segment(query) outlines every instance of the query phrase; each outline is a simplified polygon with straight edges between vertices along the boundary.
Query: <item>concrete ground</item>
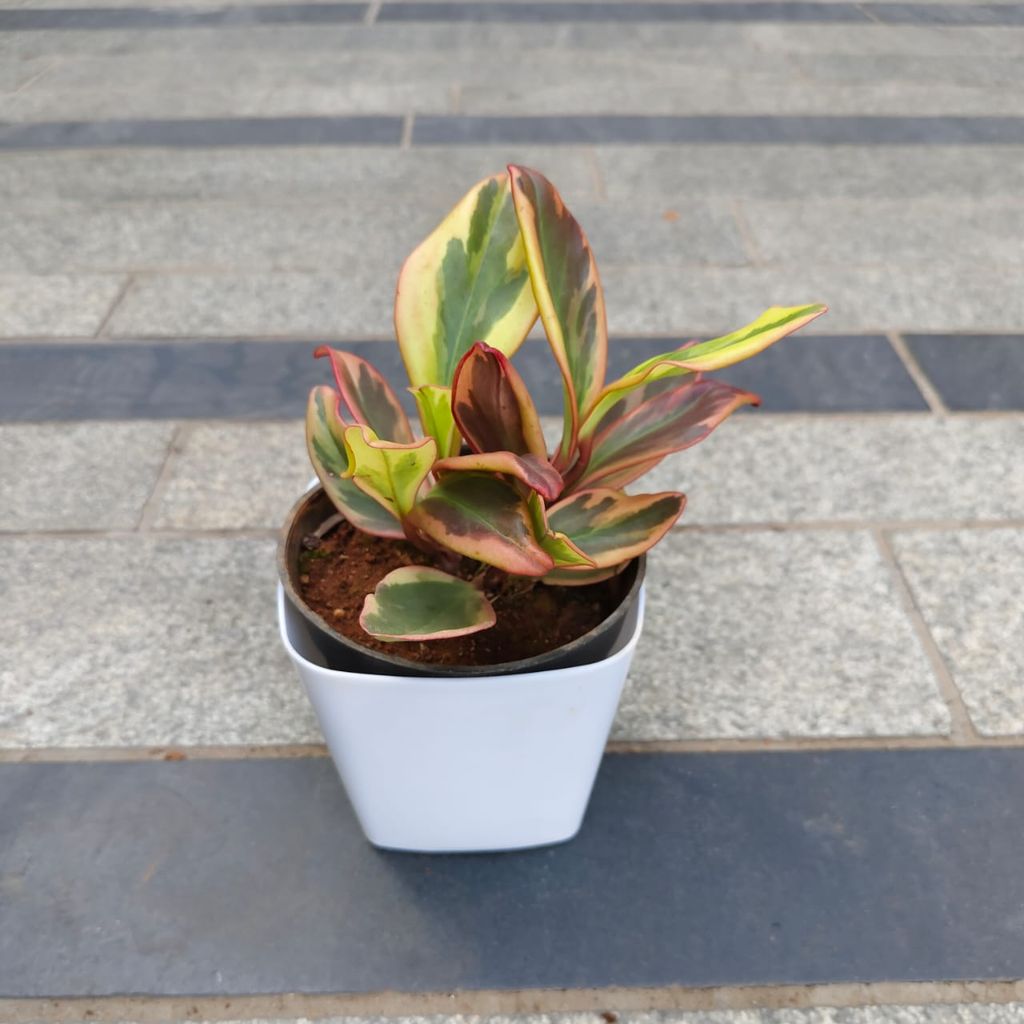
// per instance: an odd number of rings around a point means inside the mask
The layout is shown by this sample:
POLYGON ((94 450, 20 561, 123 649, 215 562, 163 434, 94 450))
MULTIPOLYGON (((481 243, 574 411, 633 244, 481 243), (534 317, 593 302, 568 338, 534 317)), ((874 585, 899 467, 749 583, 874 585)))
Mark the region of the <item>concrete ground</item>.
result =
MULTIPOLYGON (((138 0, 8 0, 0 8, 0 763, 45 772, 55 763, 248 762, 323 757, 317 725, 280 648, 273 623, 274 531, 311 474, 303 451, 301 387, 245 368, 261 345, 290 351, 322 338, 390 347, 393 286, 402 259, 472 182, 514 160, 548 173, 589 232, 603 274, 614 345, 708 334, 740 326, 772 303, 829 302, 810 347, 744 369, 743 384, 766 392, 764 409, 732 420, 705 445, 663 464, 651 484, 689 492, 688 513, 651 560, 648 627, 611 738, 616 756, 852 752, 1024 750, 1024 288, 1024 5, 957 2, 849 3, 839 0, 626 4, 390 3, 140 4, 138 0), (225 412, 223 387, 246 399, 225 412)), ((208 983, 92 988, 60 959, 77 911, 55 881, 56 910, 24 905, 17 858, 43 833, 22 811, 36 775, 0 796, 0 822, 14 822, 6 863, 0 837, 0 927, 33 929, 57 987, 41 990, 0 967, 0 1020, 359 1020, 423 1012, 430 1021, 533 1021, 641 1024, 993 1024, 1024 1019, 1021 957, 964 978, 919 965, 875 978, 838 966, 829 981, 775 971, 739 984, 641 984, 641 966, 621 984, 409 992, 397 965, 388 991, 244 990, 208 983)), ((1021 788, 987 791, 992 846, 1009 865, 1020 854, 1021 788)), ((942 842, 954 849, 967 830, 969 792, 951 799, 942 842)), ((947 936, 969 948, 987 926, 961 918, 947 936)), ((1001 926, 1020 939, 1024 905, 1013 890, 1001 926)), ((73 829, 46 840, 74 850, 73 829)))

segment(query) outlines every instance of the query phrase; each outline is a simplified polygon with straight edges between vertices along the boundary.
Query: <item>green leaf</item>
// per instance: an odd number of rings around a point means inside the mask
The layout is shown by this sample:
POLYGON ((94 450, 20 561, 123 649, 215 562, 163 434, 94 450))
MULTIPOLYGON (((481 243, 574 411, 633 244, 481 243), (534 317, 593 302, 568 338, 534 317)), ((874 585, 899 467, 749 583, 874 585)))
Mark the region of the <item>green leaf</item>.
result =
POLYGON ((548 510, 548 520, 551 528, 563 533, 594 562, 596 568, 607 568, 629 560, 651 548, 671 527, 681 514, 686 500, 683 494, 671 492, 632 496, 606 488, 597 488, 572 495, 548 510))
POLYGON ((471 583, 431 567, 409 566, 393 570, 378 583, 373 594, 366 596, 359 623, 367 633, 383 641, 423 641, 468 635, 492 627, 496 620, 494 610, 482 592, 471 583))
POLYGON ((745 360, 806 325, 827 311, 827 306, 816 304, 791 307, 771 307, 753 322, 730 334, 701 343, 690 343, 674 351, 646 360, 622 377, 606 386, 589 407, 580 432, 581 439, 590 436, 611 409, 637 387, 651 384, 665 377, 687 375, 702 371, 709 372, 745 360))
POLYGON ((348 462, 344 441, 345 424, 338 414, 339 395, 332 387, 320 386, 312 389, 307 406, 306 427, 307 447, 313 467, 330 500, 352 525, 365 532, 379 536, 393 538, 404 538, 401 523, 389 510, 367 495, 347 478, 348 462))
POLYGON ((439 460, 434 467, 436 473, 459 471, 475 471, 497 473, 513 477, 551 502, 562 492, 562 477, 547 460, 531 455, 519 455, 506 451, 476 453, 439 460))
POLYGON ((432 437, 410 444, 401 444, 379 440, 371 429, 362 424, 346 427, 343 438, 348 462, 347 474, 362 491, 377 501, 400 519, 404 519, 415 503, 418 492, 436 460, 436 444, 432 437))
POLYGON ((459 452, 461 445, 461 438, 452 412, 451 389, 435 385, 423 385, 409 389, 416 402, 424 432, 435 440, 441 458, 455 455, 459 452))
POLYGON ((564 469, 570 461, 581 419, 603 387, 607 360, 607 328, 603 293, 594 258, 585 234, 550 181, 537 172, 524 167, 510 166, 513 197, 525 246, 531 282, 545 330, 564 380, 564 428, 556 465, 564 469))
MULTIPOLYGON (((554 573, 563 567, 576 568, 594 568, 594 562, 586 555, 563 533, 552 530, 548 521, 544 503, 538 493, 532 493, 528 499, 528 507, 530 512, 534 533, 543 549, 548 553, 555 563, 554 573)), ((543 578, 548 579, 549 574, 543 578)))
POLYGON ((462 436, 473 450, 479 452, 509 451, 519 455, 531 454, 547 460, 547 449, 538 414, 523 380, 503 352, 477 341, 466 354, 457 366, 452 389, 452 410, 462 436))
POLYGON ((606 416, 607 424, 581 446, 580 462, 574 474, 571 490, 580 490, 594 487, 623 486, 642 475, 668 454, 685 449, 705 439, 716 426, 743 404, 759 404, 759 397, 713 379, 690 378, 682 380, 669 378, 655 381, 648 387, 638 388, 636 394, 647 392, 653 394, 626 415, 618 419, 614 409, 606 416))
POLYGON ((541 583, 551 586, 584 586, 599 583, 618 575, 626 568, 629 563, 628 561, 615 566, 599 569, 575 568, 556 568, 541 578, 541 583))
POLYGON ((481 473, 451 473, 445 475, 415 507, 407 519, 413 527, 444 548, 518 575, 539 577, 554 567, 554 561, 540 545, 533 534, 531 517, 525 501, 512 484, 492 475, 481 473))
POLYGON ((472 188, 440 225, 409 257, 400 273, 395 308, 395 326, 411 384, 450 386, 457 363, 475 341, 482 340, 511 356, 525 338, 538 314, 529 282, 524 250, 511 199, 508 175, 504 173, 487 178, 472 188))
POLYGON ((316 358, 329 357, 339 392, 353 419, 358 423, 365 424, 379 437, 389 441, 408 444, 413 442, 414 437, 406 415, 392 389, 383 376, 367 361, 350 353, 320 345, 313 354, 316 358))

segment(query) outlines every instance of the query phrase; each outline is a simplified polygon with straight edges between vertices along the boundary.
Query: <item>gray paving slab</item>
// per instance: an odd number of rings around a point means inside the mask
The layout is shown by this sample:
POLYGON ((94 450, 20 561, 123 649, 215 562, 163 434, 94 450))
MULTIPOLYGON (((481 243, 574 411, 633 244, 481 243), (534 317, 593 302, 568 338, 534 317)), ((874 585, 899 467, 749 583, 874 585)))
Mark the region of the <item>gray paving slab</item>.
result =
POLYGON ((794 64, 804 76, 820 82, 842 82, 850 84, 867 84, 878 81, 931 83, 936 85, 987 86, 1001 86, 1017 91, 1024 79, 1024 72, 1018 60, 1004 56, 994 56, 983 62, 964 55, 949 54, 942 57, 899 54, 832 54, 824 55, 806 54, 794 59, 794 64))
POLYGON ((604 760, 584 827, 569 845, 508 855, 434 856, 382 853, 363 840, 327 759, 0 765, 7 891, 0 963, 0 993, 16 996, 67 995, 408 991, 679 985, 698 986, 1018 977, 1024 967, 1018 933, 1024 882, 1019 867, 1019 819, 1005 797, 1024 786, 1024 751, 1003 749, 612 756, 604 760), (281 921, 289 922, 289 942, 281 942, 281 921))
POLYGON ((79 540, 48 537, 0 539, 4 573, 0 581, 5 626, 0 642, 0 745, 7 747, 286 743, 314 739, 318 736, 306 700, 280 646, 275 623, 274 539, 200 539, 140 537, 79 540))
POLYGON ((153 524, 157 529, 219 529, 278 528, 313 475, 305 446, 303 422, 295 421, 277 424, 197 424, 188 431, 168 475, 168 483, 162 495, 153 524), (254 461, 258 461, 259 471, 254 473, 254 461))
POLYGON ((950 721, 928 664, 901 605, 892 575, 867 531, 705 533, 674 532, 662 542, 648 566, 648 621, 613 732, 619 738, 797 736, 930 735, 947 733, 950 721))
POLYGON ((361 147, 344 150, 312 147, 285 151, 270 149, 148 151, 69 151, 40 154, 31 152, 11 153, 0 164, 0 195, 6 201, 71 201, 94 202, 201 200, 257 201, 263 205, 300 200, 308 203, 378 201, 383 194, 433 209, 438 220, 471 184, 513 162, 543 169, 573 203, 597 197, 593 158, 587 149, 567 147, 469 147, 452 150, 401 151, 390 147, 361 147))
POLYGON ((779 202, 743 202, 742 215, 751 232, 757 252, 768 262, 818 259, 835 263, 935 263, 950 246, 975 254, 979 263, 1018 264, 1024 261, 1024 205, 1014 202, 981 200, 969 194, 957 202, 948 198, 920 200, 806 200, 779 202))
POLYGON ((363 261, 332 273, 195 274, 151 275, 136 280, 106 326, 106 335, 130 337, 207 336, 211 337, 252 336, 303 336, 311 338, 338 336, 393 336, 392 316, 395 280, 400 266, 379 266, 363 261))
POLYGON ((677 148, 666 146, 601 146, 595 154, 610 202, 631 201, 640 183, 645 195, 671 196, 719 195, 744 199, 789 200, 838 198, 861 199, 919 199, 932 196, 964 201, 969 198, 1017 197, 1024 186, 1024 147, 893 147, 839 146, 835 147, 719 146, 691 147, 682 161, 677 148))
POLYGON ((271 145, 291 146, 314 145, 399 145, 402 133, 402 119, 395 116, 348 115, 332 117, 230 118, 125 119, 88 121, 45 121, 21 124, 0 124, 0 150, 130 147, 213 147, 271 145))
POLYGON ((955 531, 921 534, 899 532, 893 535, 893 545, 923 615, 943 655, 978 730, 987 735, 1016 734, 1024 728, 1024 648, 1020 642, 1024 632, 1024 609, 1020 601, 1020 568, 1024 561, 1024 530, 998 529, 989 531, 955 531))
MULTIPOLYGON (((260 271, 277 270, 344 270, 361 263, 385 276, 391 289, 407 254, 432 230, 447 211, 448 199, 433 202, 406 196, 385 201, 381 195, 374 201, 358 200, 312 203, 119 203, 100 207, 87 203, 23 203, 0 211, 0 272, 123 271, 130 272, 196 270, 260 271)), ((582 202, 573 204, 575 213, 586 226, 596 255, 615 263, 641 259, 682 264, 742 265, 748 258, 732 211, 726 203, 695 200, 666 205, 641 204, 631 208, 582 202)))
POLYGON ((976 336, 949 335, 915 336, 908 337, 907 342, 914 356, 938 390, 947 406, 952 409, 977 408, 999 410, 1024 410, 1024 335, 998 335, 976 336))
POLYGON ((1017 472, 1019 452, 1024 450, 1024 418, 939 418, 929 415, 882 415, 867 417, 773 417, 766 411, 732 418, 704 443, 671 457, 642 479, 647 490, 680 489, 690 495, 683 521, 690 524, 894 520, 995 520, 1024 518, 1024 474, 1017 472))
POLYGON ((100 327, 126 282, 125 275, 106 275, 92 274, 70 275, 55 274, 35 276, 20 274, 2 274, 0 278, 0 338, 58 336, 92 337, 100 327))
POLYGON ((200 8, 107 7, 23 8, 0 10, 0 31, 144 29, 184 29, 217 26, 278 25, 283 23, 344 24, 358 23, 364 18, 367 5, 363 3, 269 3, 229 5, 200 8))
POLYGON ((166 458, 175 425, 168 423, 88 423, 0 425, 0 459, 4 468, 0 476, 0 531, 134 529, 166 458))

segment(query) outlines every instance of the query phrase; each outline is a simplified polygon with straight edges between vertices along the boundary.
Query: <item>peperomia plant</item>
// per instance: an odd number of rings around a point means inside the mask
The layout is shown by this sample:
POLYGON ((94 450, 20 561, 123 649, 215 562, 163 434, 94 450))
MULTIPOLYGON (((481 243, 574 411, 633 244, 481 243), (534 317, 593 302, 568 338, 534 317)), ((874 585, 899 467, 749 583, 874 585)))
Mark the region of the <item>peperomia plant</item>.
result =
POLYGON ((588 240, 549 180, 533 170, 514 166, 477 184, 407 260, 399 278, 395 307, 396 332, 424 434, 418 438, 392 388, 368 362, 350 353, 321 346, 315 355, 329 357, 337 387, 314 387, 307 413, 307 442, 313 465, 332 502, 356 529, 381 537, 410 541, 432 565, 403 567, 387 574, 365 600, 360 622, 368 633, 383 640, 428 640, 474 633, 495 624, 495 611, 479 585, 481 573, 458 573, 466 558, 511 575, 562 587, 609 579, 663 537, 684 510, 682 493, 627 494, 624 489, 670 454, 700 442, 734 410, 759 398, 703 374, 752 356, 825 312, 825 306, 772 307, 745 328, 707 342, 688 344, 647 360, 611 383, 605 381, 608 343, 603 291, 588 240), (561 441, 549 454, 534 403, 510 359, 540 316, 563 382, 564 411, 561 441))

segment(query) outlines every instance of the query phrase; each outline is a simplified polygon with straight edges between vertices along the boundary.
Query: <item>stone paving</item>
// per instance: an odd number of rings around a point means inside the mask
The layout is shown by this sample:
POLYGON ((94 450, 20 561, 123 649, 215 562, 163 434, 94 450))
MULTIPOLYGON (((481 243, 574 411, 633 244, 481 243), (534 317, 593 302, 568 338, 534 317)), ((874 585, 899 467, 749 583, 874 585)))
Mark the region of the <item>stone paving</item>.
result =
MULTIPOLYGON (((808 758, 824 748, 973 751, 1024 747, 1024 472, 1024 70, 1024 6, 1010 3, 676 2, 625 4, 385 3, 164 3, 156 10, 133 0, 6 0, 0 13, 0 762, 214 760, 320 757, 320 735, 273 628, 274 531, 310 478, 299 421, 313 340, 387 347, 395 278, 402 259, 470 183, 512 161, 534 165, 554 179, 590 233, 601 267, 616 351, 734 328, 773 303, 821 300, 832 306, 812 342, 795 339, 731 376, 766 396, 763 410, 731 420, 706 445, 665 462, 650 484, 689 492, 688 512, 650 565, 647 632, 613 731, 613 751, 693 757, 786 748, 808 758)), ((517 1005, 470 993, 455 1022, 513 1007, 533 1022, 653 1024, 993 1024, 1024 1019, 1024 991, 952 985, 952 975, 893 976, 920 990, 780 989, 781 967, 756 997, 737 985, 699 1005, 695 987, 589 996, 543 993, 517 1005)), ((14 1003, 18 986, 0 991, 2 1020, 242 1019, 230 1006, 133 1003, 14 1003)), ((1010 859, 1020 848, 1020 791, 992 801, 991 849, 1010 859)), ((401 1000, 404 966, 359 1020, 420 1010, 401 1000)), ((26 843, 36 827, 0 789, 0 811, 26 843)), ((0 929, 18 878, 0 845, 0 929)), ((244 1019, 298 1019, 256 1000, 244 1019)), ((967 808, 951 805, 947 836, 964 835, 967 808)), ((543 387, 542 342, 523 358, 543 387)), ((341 1020, 348 1008, 324 1002, 314 1014, 341 1020)), ((1009 906, 1005 926, 1018 929, 1024 907, 1009 906)), ((159 978, 140 994, 157 1000, 167 993, 159 978)))

